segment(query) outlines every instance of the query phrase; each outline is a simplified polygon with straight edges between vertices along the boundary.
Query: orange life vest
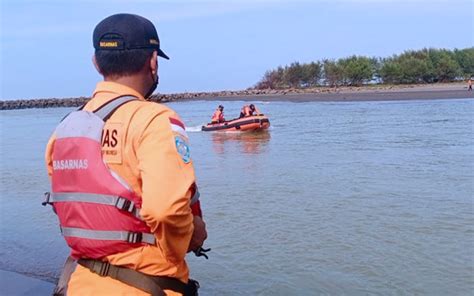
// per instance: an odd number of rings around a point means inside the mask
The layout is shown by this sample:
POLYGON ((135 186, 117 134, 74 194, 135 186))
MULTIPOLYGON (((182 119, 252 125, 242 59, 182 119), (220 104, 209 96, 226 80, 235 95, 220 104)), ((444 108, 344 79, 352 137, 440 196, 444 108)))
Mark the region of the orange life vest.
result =
POLYGON ((214 113, 212 117, 211 122, 215 123, 216 122, 221 122, 225 121, 223 114, 218 108, 214 113))
MULTIPOLYGON (((58 126, 55 131, 56 137, 53 155, 52 192, 47 194, 47 198, 44 204, 51 204, 58 217, 62 234, 71 249, 71 256, 76 259, 81 258, 99 259, 109 255, 127 251, 145 244, 156 245, 154 234, 140 216, 141 202, 141 197, 136 194, 125 181, 108 168, 102 157, 101 141, 104 124, 114 111, 124 104, 137 99, 130 96, 123 96, 115 99, 93 112, 80 110, 70 113, 58 126)), ((195 215, 202 215, 198 201, 199 193, 195 184, 191 187, 193 192, 192 209, 195 215)), ((176 123, 169 119, 174 129, 184 129, 181 122, 176 123)))

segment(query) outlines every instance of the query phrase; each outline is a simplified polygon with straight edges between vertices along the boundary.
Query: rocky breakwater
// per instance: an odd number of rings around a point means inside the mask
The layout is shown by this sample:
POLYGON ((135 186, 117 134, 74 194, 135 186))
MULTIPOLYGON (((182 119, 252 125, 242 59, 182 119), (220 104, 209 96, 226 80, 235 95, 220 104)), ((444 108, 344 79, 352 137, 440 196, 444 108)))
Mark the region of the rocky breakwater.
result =
POLYGON ((80 106, 86 102, 90 98, 84 97, 77 98, 70 98, 60 99, 56 98, 42 99, 16 100, 12 100, 0 101, 0 110, 26 109, 31 108, 45 108, 68 107, 76 107, 80 106))
MULTIPOLYGON (((289 89, 279 90, 267 89, 263 90, 249 89, 248 90, 232 91, 205 92, 166 94, 159 94, 153 95, 150 99, 151 101, 164 103, 169 102, 183 100, 216 99, 220 98, 233 97, 258 96, 261 95, 282 95, 304 93, 311 93, 330 92, 330 89, 289 89)), ((90 99, 89 97, 80 97, 76 98, 50 98, 46 99, 8 100, 0 101, 0 110, 26 109, 31 108, 46 108, 69 107, 78 107, 82 105, 90 99)))
MULTIPOLYGON (((345 94, 347 95, 361 93, 374 93, 397 92, 421 90, 432 92, 438 92, 441 90, 463 90, 464 84, 458 84, 452 83, 448 84, 440 84, 436 86, 430 85, 381 85, 363 86, 357 87, 353 86, 333 87, 296 88, 278 89, 250 89, 234 91, 200 92, 192 92, 169 94, 159 94, 153 95, 149 100, 163 103, 184 100, 217 100, 221 99, 234 100, 249 100, 269 98, 274 99, 278 97, 283 98, 293 97, 296 95, 314 94, 315 98, 328 96, 333 96, 333 94, 345 94)), ((75 107, 81 106, 90 99, 87 97, 79 97, 77 98, 65 98, 61 99, 57 98, 22 100, 8 100, 0 101, 0 110, 35 108, 75 107)), ((464 90, 461 95, 453 96, 451 93, 451 97, 462 97, 466 95, 464 90)))
MULTIPOLYGON (((69 107, 78 107, 82 105, 90 99, 89 97, 79 97, 77 98, 58 98, 36 99, 0 100, 0 110, 26 109, 31 108, 46 108, 69 107)), ((159 94, 153 95, 150 99, 151 101, 164 103, 169 102, 183 100, 210 99, 214 98, 234 96, 244 96, 264 94, 276 94, 281 92, 283 94, 288 92, 288 90, 282 91, 270 90, 272 91, 264 90, 246 90, 242 91, 230 91, 208 92, 185 93, 167 94, 159 94)))
MULTIPOLYGON (((69 107, 78 107, 87 102, 91 98, 87 97, 80 97, 76 98, 59 98, 37 99, 2 100, 0 100, 0 110, 28 109, 29 108, 46 108, 69 107)), ((197 93, 188 93, 166 94, 159 94, 153 95, 149 100, 162 103, 180 100, 189 100, 205 98, 212 98, 226 95, 226 93, 230 93, 234 94, 239 92, 201 92, 197 93)))
MULTIPOLYGON (((34 99, 5 100, 0 100, 0 110, 28 109, 29 108, 46 108, 69 107, 78 107, 86 103, 90 98, 88 97, 80 97, 76 98, 62 98, 34 99)), ((210 98, 219 96, 221 92, 211 93, 206 93, 203 92, 199 93, 192 93, 170 94, 161 94, 153 95, 149 100, 156 102, 169 102, 179 100, 189 100, 203 98, 210 98)))

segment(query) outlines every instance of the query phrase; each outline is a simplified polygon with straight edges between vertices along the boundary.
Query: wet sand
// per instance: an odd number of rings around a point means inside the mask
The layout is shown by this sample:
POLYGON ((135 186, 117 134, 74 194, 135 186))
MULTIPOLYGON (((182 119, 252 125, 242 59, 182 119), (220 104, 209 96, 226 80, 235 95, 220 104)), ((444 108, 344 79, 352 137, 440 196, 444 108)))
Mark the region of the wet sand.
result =
POLYGON ((405 100, 416 100, 449 99, 474 98, 474 91, 467 91, 467 87, 462 87, 465 85, 455 84, 449 84, 447 85, 426 85, 422 86, 418 85, 414 86, 380 87, 373 88, 369 87, 350 87, 334 89, 315 89, 315 91, 309 90, 305 92, 298 90, 289 90, 284 93, 267 93, 252 95, 231 95, 220 97, 207 97, 198 99, 205 100, 234 101, 234 100, 251 101, 282 101, 301 102, 324 101, 334 101, 338 102, 347 101, 382 101, 405 100))

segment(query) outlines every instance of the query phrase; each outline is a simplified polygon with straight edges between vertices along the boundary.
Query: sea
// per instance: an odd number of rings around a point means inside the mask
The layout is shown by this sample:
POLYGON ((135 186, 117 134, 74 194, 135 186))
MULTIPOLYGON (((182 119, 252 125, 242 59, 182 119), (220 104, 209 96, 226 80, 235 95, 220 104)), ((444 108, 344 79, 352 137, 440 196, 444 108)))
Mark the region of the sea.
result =
MULTIPOLYGON (((208 122, 217 105, 224 104, 226 118, 236 118, 244 102, 194 101, 167 104, 179 113, 187 127, 208 235, 205 247, 211 248, 208 259, 187 255, 192 277, 200 282, 202 295, 472 295, 474 288, 474 99, 450 99, 445 100, 353 102, 255 102, 261 111, 270 117, 271 127, 266 133, 224 133, 200 132, 200 126, 208 122)), ((45 144, 60 119, 74 109, 67 108, 0 111, 1 132, 0 269, 18 273, 52 282, 56 280, 68 252, 51 208, 42 206, 43 193, 50 189, 44 162, 45 144)))

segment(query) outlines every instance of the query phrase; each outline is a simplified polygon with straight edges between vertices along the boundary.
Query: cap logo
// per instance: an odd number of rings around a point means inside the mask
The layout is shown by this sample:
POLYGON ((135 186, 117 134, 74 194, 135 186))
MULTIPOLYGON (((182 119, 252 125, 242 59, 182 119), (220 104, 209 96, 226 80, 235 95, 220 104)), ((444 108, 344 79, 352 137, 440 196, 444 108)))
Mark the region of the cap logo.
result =
POLYGON ((117 41, 100 41, 99 44, 100 47, 103 48, 117 48, 119 46, 117 41))
POLYGON ((149 42, 150 44, 159 45, 159 42, 155 39, 149 39, 149 42))

